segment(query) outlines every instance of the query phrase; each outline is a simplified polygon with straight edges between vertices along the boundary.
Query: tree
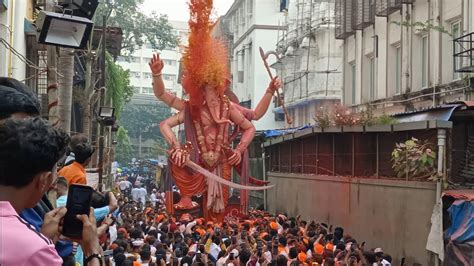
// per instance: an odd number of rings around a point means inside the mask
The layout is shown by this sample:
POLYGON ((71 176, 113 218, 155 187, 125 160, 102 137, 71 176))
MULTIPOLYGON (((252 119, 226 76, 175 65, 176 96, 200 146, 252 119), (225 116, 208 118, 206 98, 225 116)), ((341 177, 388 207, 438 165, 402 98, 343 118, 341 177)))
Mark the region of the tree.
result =
POLYGON ((125 104, 128 103, 133 95, 133 88, 130 84, 130 74, 128 70, 124 70, 121 66, 115 63, 111 55, 107 53, 106 58, 106 86, 109 90, 107 94, 107 102, 112 102, 112 105, 115 109, 115 114, 117 118, 119 118, 125 104))
MULTIPOLYGON (((126 129, 130 137, 139 140, 144 140, 151 139, 155 141, 155 146, 151 154, 144 153, 141 157, 155 157, 159 154, 164 154, 164 151, 157 147, 165 147, 166 143, 159 129, 159 122, 171 116, 170 108, 162 104, 158 103, 151 105, 145 105, 129 104, 125 106, 121 114, 120 121, 120 125, 126 129)), ((134 157, 139 157, 137 153, 134 157)))
POLYGON ((69 48, 60 48, 59 56, 58 61, 58 69, 61 75, 59 77, 59 85, 58 106, 59 126, 69 134, 71 130, 71 123, 72 101, 73 88, 74 66, 74 50, 69 48))
POLYGON ((132 150, 132 145, 129 137, 127 133, 127 130, 122 127, 120 127, 118 131, 116 136, 117 142, 115 157, 115 160, 119 162, 119 163, 123 165, 129 163, 133 157, 132 150))
POLYGON ((149 42, 154 49, 161 50, 167 47, 176 47, 178 43, 177 37, 173 33, 173 27, 169 24, 167 16, 154 13, 147 17, 140 9, 140 5, 143 4, 144 0, 107 0, 100 3, 96 12, 95 19, 99 26, 102 21, 104 15, 107 20, 107 26, 120 27, 123 32, 122 52, 133 53, 135 46, 142 46, 145 40, 149 42))

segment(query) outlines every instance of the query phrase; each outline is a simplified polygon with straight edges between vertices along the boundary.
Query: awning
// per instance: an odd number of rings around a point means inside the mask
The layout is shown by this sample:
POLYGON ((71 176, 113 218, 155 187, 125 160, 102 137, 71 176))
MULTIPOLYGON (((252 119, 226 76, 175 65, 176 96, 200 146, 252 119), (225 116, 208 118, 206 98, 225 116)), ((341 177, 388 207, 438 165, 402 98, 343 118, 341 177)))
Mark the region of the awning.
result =
POLYGON ((454 111, 460 107, 469 106, 465 103, 454 103, 450 104, 446 104, 428 108, 414 111, 396 114, 392 116, 397 119, 398 122, 413 122, 434 120, 443 121, 449 121, 454 111))

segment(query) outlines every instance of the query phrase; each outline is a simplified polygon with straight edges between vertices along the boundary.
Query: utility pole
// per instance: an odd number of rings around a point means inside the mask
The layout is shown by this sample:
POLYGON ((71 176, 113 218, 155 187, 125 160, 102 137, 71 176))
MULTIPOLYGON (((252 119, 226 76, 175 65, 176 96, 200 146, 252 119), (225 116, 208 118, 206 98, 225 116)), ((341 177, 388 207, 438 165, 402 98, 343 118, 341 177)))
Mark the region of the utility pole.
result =
MULTIPOLYGON (((104 106, 105 101, 106 71, 106 16, 103 16, 102 36, 101 63, 101 79, 100 102, 100 106, 104 106)), ((102 191, 104 166, 103 164, 104 158, 103 159, 104 147, 104 125, 100 121, 98 125, 99 127, 99 134, 98 138, 99 142, 98 160, 99 172, 99 191, 102 191)))

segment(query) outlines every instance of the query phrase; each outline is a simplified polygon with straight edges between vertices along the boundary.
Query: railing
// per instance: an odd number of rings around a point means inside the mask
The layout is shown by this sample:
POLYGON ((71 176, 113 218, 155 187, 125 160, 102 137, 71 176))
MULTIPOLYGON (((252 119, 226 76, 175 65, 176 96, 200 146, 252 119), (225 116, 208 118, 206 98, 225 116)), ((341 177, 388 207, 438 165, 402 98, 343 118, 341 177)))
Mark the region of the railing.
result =
POLYGON ((352 25, 353 20, 352 16, 354 0, 336 0, 335 5, 335 35, 336 39, 344 39, 352 35, 354 32, 352 25))
POLYGON ((474 40, 474 32, 472 32, 454 39, 453 42, 453 66, 454 72, 473 73, 474 71, 474 44, 473 46, 474 40))
MULTIPOLYGON (((407 1, 397 0, 375 0, 376 2, 376 11, 375 11, 377 16, 387 16, 398 10, 400 10, 402 6, 402 2, 406 2, 407 1)), ((413 1, 408 1, 411 2, 413 1)))
POLYGON ((357 30, 361 30, 375 23, 375 0, 353 0, 353 28, 357 30))

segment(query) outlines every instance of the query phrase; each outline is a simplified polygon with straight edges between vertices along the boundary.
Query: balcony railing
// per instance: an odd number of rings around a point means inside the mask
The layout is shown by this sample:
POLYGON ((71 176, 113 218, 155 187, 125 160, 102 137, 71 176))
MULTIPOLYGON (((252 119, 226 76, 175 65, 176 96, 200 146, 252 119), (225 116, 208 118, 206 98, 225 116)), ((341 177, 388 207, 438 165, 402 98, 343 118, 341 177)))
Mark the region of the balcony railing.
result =
POLYGON ((454 39, 453 42, 453 64, 454 72, 470 73, 474 73, 474 32, 472 32, 454 39))
POLYGON ((357 30, 361 30, 375 23, 375 0, 353 0, 353 28, 357 30))
MULTIPOLYGON (((387 16, 398 10, 400 10, 402 6, 402 2, 407 2, 407 1, 397 0, 375 0, 376 2, 376 16, 387 16)), ((409 1, 409 2, 413 2, 411 1, 409 1)))
POLYGON ((335 0, 335 35, 336 39, 344 39, 348 37, 354 33, 354 30, 352 26, 353 18, 352 19, 353 13, 353 6, 354 0, 335 0))

